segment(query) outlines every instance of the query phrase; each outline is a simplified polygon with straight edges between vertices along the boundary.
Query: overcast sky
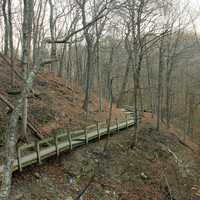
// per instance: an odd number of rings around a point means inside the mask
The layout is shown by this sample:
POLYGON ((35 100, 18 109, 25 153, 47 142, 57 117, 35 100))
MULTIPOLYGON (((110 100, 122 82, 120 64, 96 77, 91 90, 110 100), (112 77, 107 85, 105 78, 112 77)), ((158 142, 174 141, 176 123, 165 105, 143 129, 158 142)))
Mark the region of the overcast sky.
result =
MULTIPOLYGON (((188 18, 191 15, 195 20, 194 24, 195 23, 196 30, 200 35, 200 0, 180 0, 181 4, 180 6, 183 8, 185 8, 186 4, 187 6, 186 8, 188 12, 188 18)), ((192 25, 187 28, 191 31, 193 31, 194 30, 193 25, 192 25)))
POLYGON ((199 0, 187 0, 192 3, 191 4, 195 5, 199 5, 199 0))

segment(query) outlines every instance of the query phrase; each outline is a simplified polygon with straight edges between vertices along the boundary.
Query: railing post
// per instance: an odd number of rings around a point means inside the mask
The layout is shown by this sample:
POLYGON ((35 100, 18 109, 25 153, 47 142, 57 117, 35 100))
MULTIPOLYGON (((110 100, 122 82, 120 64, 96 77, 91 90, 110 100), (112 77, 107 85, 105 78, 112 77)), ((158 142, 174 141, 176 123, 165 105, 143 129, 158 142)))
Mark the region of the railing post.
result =
POLYGON ((99 129, 99 122, 97 121, 96 125, 97 129, 98 138, 100 141, 101 137, 99 129))
POLYGON ((116 121, 117 133, 119 133, 119 128, 118 119, 116 117, 116 121))
POLYGON ((70 149, 71 151, 73 149, 72 140, 71 134, 69 130, 68 131, 68 138, 70 149))
POLYGON ((139 123, 141 123, 142 119, 142 114, 140 112, 138 117, 139 119, 139 123))
POLYGON ((59 156, 59 150, 58 141, 58 137, 56 135, 54 138, 56 150, 56 155, 59 156))
POLYGON ((21 157, 21 151, 20 147, 18 147, 17 152, 17 153, 18 167, 20 172, 22 172, 22 168, 21 157))
POLYGON ((36 145, 36 150, 38 162, 39 164, 43 163, 41 162, 40 151, 40 142, 38 140, 35 145, 36 145))
POLYGON ((126 128, 128 128, 128 118, 126 114, 126 128))
POLYGON ((108 136, 110 136, 110 128, 109 119, 106 119, 107 131, 108 136))
POLYGON ((86 126, 84 131, 85 137, 85 143, 88 144, 88 137, 87 133, 87 129, 86 126))

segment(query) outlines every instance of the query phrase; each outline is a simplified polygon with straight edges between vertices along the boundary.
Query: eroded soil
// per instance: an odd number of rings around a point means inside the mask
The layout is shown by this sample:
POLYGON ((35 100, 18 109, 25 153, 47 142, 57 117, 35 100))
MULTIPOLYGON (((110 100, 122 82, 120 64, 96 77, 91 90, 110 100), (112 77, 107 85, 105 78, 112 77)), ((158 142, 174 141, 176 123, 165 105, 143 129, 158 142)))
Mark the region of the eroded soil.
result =
POLYGON ((199 161, 196 152, 193 152, 185 146, 181 144, 177 137, 165 130, 157 132, 152 122, 148 120, 144 120, 138 133, 138 142, 136 147, 130 148, 133 138, 134 129, 125 130, 118 135, 112 136, 109 140, 105 139, 99 142, 90 144, 74 151, 64 153, 58 158, 55 157, 43 162, 41 166, 36 165, 27 168, 21 173, 17 172, 14 175, 12 190, 12 196, 11 200, 19 199, 28 200, 66 200, 68 196, 76 199, 79 194, 83 193, 79 199, 90 200, 166 200, 170 199, 181 200, 198 199, 199 171, 199 161))

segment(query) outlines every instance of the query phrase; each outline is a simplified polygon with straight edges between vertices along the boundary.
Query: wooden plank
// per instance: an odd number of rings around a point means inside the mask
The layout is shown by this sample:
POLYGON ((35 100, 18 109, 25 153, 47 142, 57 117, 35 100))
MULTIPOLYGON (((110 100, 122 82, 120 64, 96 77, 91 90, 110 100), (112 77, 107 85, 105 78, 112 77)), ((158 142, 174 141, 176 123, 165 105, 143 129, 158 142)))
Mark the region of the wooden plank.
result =
POLYGON ((37 155, 38 163, 41 164, 41 160, 40 151, 40 143, 38 142, 36 142, 36 151, 37 155))
POLYGON ((128 128, 128 118, 126 114, 126 128, 128 128))
MULTIPOLYGON (((38 142, 35 144, 36 148, 36 151, 32 151, 30 154, 23 156, 21 151, 19 155, 20 160, 16 159, 14 162, 13 167, 13 171, 20 169, 21 171, 23 167, 30 165, 37 162, 41 163, 42 160, 49 157, 53 155, 59 155, 60 152, 66 150, 71 149, 74 147, 78 147, 88 143, 89 141, 99 137, 100 134, 100 136, 105 135, 107 135, 107 128, 96 128, 98 129, 88 132, 88 130, 85 131, 86 134, 75 137, 76 140, 72 140, 70 132, 59 135, 54 138, 52 138, 44 139, 45 142, 53 139, 55 141, 52 145, 45 148, 40 148, 40 144, 44 142, 38 142), (67 136, 68 140, 64 140, 60 142, 59 141, 60 138, 64 137, 67 136)), ((126 122, 118 123, 115 124, 110 127, 110 132, 112 132, 125 129, 127 128, 127 124, 128 122, 128 126, 130 126, 134 125, 134 120, 129 120, 126 122)), ((33 143, 29 145, 24 145, 20 147, 20 151, 28 149, 33 147, 33 143)), ((0 166, 0 173, 2 173, 3 167, 4 166, 0 166)))
POLYGON ((98 137, 99 141, 101 139, 101 135, 99 129, 99 122, 97 121, 96 125, 98 137))
POLYGON ((60 139, 64 137, 68 137, 68 132, 64 133, 57 135, 57 138, 60 139))
POLYGON ((96 128, 96 124, 92 124, 92 125, 86 127, 87 129, 87 130, 96 128))
POLYGON ((59 137, 55 136, 54 139, 56 150, 56 155, 59 156, 59 151, 58 138, 59 137))
POLYGON ((47 143, 50 144, 48 143, 54 141, 54 137, 49 137, 47 138, 46 138, 38 142, 40 145, 47 143))
POLYGON ((85 143, 88 144, 88 139, 87 126, 85 129, 84 135, 85 133, 85 143))
POLYGON ((68 131, 68 138, 70 149, 71 151, 73 148, 73 146, 72 139, 70 131, 68 131))
POLYGON ((106 120, 107 132, 108 136, 110 136, 110 130, 111 132, 110 127, 109 120, 108 119, 106 120))
POLYGON ((102 128, 99 130, 101 135, 102 136, 107 134, 107 126, 106 128, 102 128))
POLYGON ((84 130, 76 130, 71 132, 72 138, 74 137, 72 136, 78 136, 82 134, 84 134, 84 130))
POLYGON ((116 121, 117 133, 119 133, 119 128, 118 119, 116 117, 116 121))
POLYGON ((29 119, 28 118, 27 125, 32 131, 33 131, 34 135, 40 139, 43 139, 44 137, 38 128, 35 127, 29 119))
POLYGON ((23 151, 27 150, 25 149, 35 148, 35 142, 31 142, 33 143, 23 145, 17 148, 20 148, 21 151, 25 150, 23 151))
POLYGON ((106 126, 106 120, 102 122, 99 122, 99 128, 105 128, 106 126))
POLYGON ((20 173, 22 170, 21 157, 21 149, 19 148, 17 150, 17 154, 18 166, 20 173))

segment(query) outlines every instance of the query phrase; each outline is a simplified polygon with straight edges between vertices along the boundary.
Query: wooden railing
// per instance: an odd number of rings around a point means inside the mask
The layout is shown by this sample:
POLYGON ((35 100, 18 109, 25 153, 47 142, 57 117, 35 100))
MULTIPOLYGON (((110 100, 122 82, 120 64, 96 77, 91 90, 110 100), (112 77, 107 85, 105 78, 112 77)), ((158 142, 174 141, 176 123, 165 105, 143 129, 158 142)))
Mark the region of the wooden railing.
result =
MULTIPOLYGON (((73 149, 89 143, 90 141, 95 140, 101 140, 102 137, 109 136, 114 133, 118 133, 122 130, 134 125, 134 121, 129 112, 126 113, 130 115, 128 115, 122 120, 117 119, 111 122, 109 129, 107 121, 103 122, 98 122, 85 128, 81 130, 70 131, 68 130, 64 131, 64 132, 53 137, 46 138, 33 143, 23 145, 17 148, 17 156, 14 162, 13 167, 13 171, 20 170, 21 172, 23 168, 32 164, 37 163, 41 164, 43 160, 47 158, 55 155, 59 156, 60 153, 64 151, 69 151, 73 149)), ((4 166, 0 166, 0 175, 2 172, 4 166)))

